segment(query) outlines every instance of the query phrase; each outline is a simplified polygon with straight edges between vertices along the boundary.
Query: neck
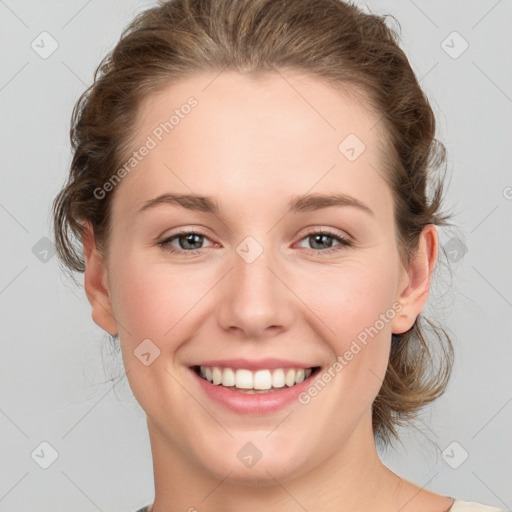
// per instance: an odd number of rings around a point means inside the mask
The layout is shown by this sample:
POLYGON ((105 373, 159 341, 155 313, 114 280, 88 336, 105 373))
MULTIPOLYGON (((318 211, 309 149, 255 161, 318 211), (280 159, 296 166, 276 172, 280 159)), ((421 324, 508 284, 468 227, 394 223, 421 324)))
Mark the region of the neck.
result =
POLYGON ((153 458, 155 489, 155 499, 151 512, 199 511, 258 512, 265 509, 283 512, 295 512, 301 508, 310 512, 327 512, 331 511, 358 512, 365 510, 397 511, 397 498, 400 479, 382 464, 377 452, 371 427, 371 417, 367 419, 343 446, 320 464, 306 472, 292 478, 275 478, 268 471, 262 480, 248 484, 230 479, 229 470, 223 475, 215 475, 209 472, 186 452, 170 442, 156 426, 148 422, 153 458))

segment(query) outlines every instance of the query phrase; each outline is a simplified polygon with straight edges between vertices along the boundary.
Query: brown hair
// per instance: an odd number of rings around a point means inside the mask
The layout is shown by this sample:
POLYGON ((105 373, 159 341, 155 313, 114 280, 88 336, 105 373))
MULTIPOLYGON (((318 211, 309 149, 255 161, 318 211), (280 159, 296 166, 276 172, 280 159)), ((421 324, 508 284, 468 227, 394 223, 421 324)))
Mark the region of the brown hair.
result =
MULTIPOLYGON (((393 193, 398 245, 403 263, 408 263, 416 250, 421 229, 430 224, 446 225, 448 216, 440 213, 442 194, 442 179, 433 183, 430 174, 444 162, 444 146, 435 140, 435 117, 405 55, 398 45, 398 34, 386 25, 385 18, 365 13, 356 7, 337 0, 169 0, 139 14, 124 31, 116 47, 102 61, 94 74, 94 82, 80 97, 73 110, 71 136, 73 155, 68 181, 54 201, 54 229, 58 254, 62 262, 71 270, 82 272, 86 269, 80 245, 83 219, 91 222, 99 250, 106 250, 112 193, 99 200, 93 192, 113 176, 128 155, 138 109, 144 99, 175 81, 197 72, 231 70, 256 75, 263 72, 284 69, 296 70, 324 80, 337 87, 363 93, 379 117, 379 124, 387 143, 385 176, 393 193)), ((379 393, 373 404, 373 427, 376 438, 387 442, 398 436, 396 427, 415 418, 420 408, 445 392, 453 361, 453 347, 446 333, 429 322, 442 350, 441 357, 435 360, 433 346, 424 333, 425 321, 420 315, 409 332, 393 336, 388 370, 379 393)))

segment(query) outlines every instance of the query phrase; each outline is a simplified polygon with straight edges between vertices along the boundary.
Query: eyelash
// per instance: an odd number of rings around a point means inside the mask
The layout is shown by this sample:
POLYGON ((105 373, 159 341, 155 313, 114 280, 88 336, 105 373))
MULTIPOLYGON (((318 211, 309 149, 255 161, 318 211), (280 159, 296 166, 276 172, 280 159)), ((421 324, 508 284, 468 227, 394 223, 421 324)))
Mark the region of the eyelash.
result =
MULTIPOLYGON (((299 240, 301 241, 315 235, 325 235, 340 243, 339 245, 326 249, 321 250, 307 249, 307 254, 322 255, 327 255, 342 250, 347 247, 351 247, 353 244, 350 240, 340 235, 326 229, 322 229, 318 231, 313 231, 307 234, 299 240)), ((157 244, 170 253, 181 254, 185 253, 191 256, 198 254, 202 249, 187 250, 177 249, 170 245, 171 242, 181 237, 188 235, 197 235, 204 238, 209 239, 207 236, 199 232, 193 231, 182 231, 170 236, 157 244)))

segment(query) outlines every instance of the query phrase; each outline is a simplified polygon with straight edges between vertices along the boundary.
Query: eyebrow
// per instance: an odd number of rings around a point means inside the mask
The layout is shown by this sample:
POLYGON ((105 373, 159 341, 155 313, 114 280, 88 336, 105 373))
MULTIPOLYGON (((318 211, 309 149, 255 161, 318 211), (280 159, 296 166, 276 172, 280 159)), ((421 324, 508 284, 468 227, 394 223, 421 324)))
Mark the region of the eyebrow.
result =
MULTIPOLYGON (((323 208, 349 206, 357 208, 373 216, 375 214, 368 206, 352 196, 345 194, 320 194, 318 193, 292 197, 288 204, 288 213, 295 213, 319 210, 323 208)), ((220 216, 221 209, 217 201, 212 197, 189 194, 178 194, 166 193, 154 198, 146 201, 139 210, 140 213, 161 205, 177 205, 189 210, 204 212, 220 216)))

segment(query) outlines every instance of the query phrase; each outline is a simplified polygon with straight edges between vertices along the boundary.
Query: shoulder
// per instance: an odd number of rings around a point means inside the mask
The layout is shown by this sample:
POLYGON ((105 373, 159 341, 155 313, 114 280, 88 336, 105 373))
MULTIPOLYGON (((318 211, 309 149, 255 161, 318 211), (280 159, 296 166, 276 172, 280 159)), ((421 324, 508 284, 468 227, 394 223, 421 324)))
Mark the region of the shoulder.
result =
POLYGON ((448 512, 508 512, 503 509, 501 509, 473 502, 469 502, 455 499, 454 503, 448 512))

